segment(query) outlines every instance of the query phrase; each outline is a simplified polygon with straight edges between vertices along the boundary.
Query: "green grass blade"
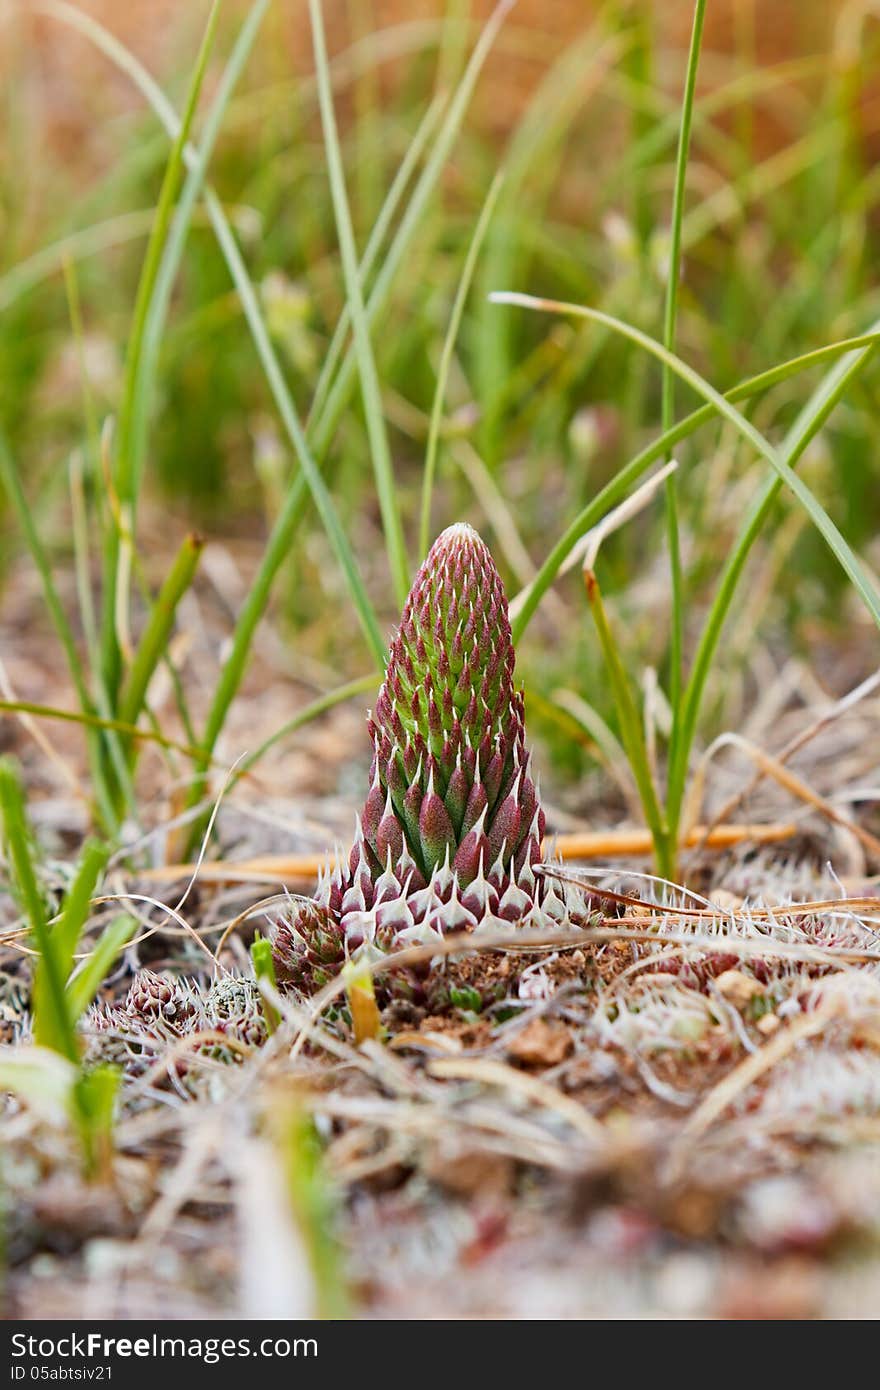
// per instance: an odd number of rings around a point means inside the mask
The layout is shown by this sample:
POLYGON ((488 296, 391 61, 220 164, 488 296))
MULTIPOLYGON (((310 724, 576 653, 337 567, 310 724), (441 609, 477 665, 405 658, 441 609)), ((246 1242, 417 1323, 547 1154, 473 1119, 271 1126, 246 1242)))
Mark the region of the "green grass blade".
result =
POLYGON ((381 674, 374 672, 343 685, 311 702, 261 743, 257 748, 238 763, 229 782, 231 787, 245 775, 281 740, 329 710, 355 696, 375 690, 381 681, 381 674))
MULTIPOLYGON (((275 972, 271 942, 257 934, 250 951, 256 981, 264 980, 273 990, 277 990, 277 981, 275 972)), ((263 1014, 269 1034, 275 1031, 281 1020, 277 1009, 264 997, 261 1002, 263 1014)))
POLYGON ((405 602, 410 582, 409 567, 378 376, 366 317, 357 256, 331 88, 321 0, 308 0, 326 158, 349 311, 351 317, 355 353, 361 385, 361 393, 391 574, 399 606, 405 602))
POLYGON ((93 949, 81 967, 70 980, 66 991, 69 1015, 78 1020, 93 1001, 101 985, 119 955, 138 928, 138 920, 127 914, 121 914, 113 919, 103 931, 93 949))
POLYGON ((59 919, 49 931, 62 977, 65 981, 72 970, 74 957, 89 910, 96 886, 109 858, 110 847, 101 841, 89 840, 83 847, 79 868, 71 886, 66 894, 59 919))
POLYGON ((144 258, 137 290, 126 356, 124 385, 117 423, 115 481, 118 498, 123 505, 134 502, 138 468, 135 452, 135 425, 141 380, 143 348, 152 299, 171 225, 175 202, 184 170, 184 151, 196 112, 217 22, 220 0, 213 1, 187 94, 183 116, 166 165, 154 219, 144 258))
POLYGON ((430 542, 431 506, 439 442, 448 376, 464 309, 470 290, 479 254, 504 182, 504 171, 498 171, 490 187, 468 248, 441 354, 429 426, 424 469, 420 518, 419 555, 425 556, 430 542))
POLYGON ((48 930, 45 904, 38 883, 26 817, 23 791, 17 768, 8 758, 0 761, 0 804, 6 848, 23 908, 30 927, 33 941, 40 955, 40 964, 44 973, 46 1010, 45 1021, 40 1023, 40 1032, 45 1043, 72 1061, 78 1061, 78 1048, 64 992, 64 981, 48 930))
MULTIPOLYGON (((369 237, 359 267, 360 281, 365 290, 381 249, 396 219, 404 194, 423 155, 428 142, 435 131, 444 104, 438 96, 432 101, 407 148, 369 237)), ((349 308, 345 303, 321 365, 307 420, 307 437, 311 431, 313 422, 322 412, 345 345, 350 322, 349 308)))
MULTIPOLYGON (((135 456, 139 399, 142 389, 141 362, 149 314, 164 247, 169 233, 175 200, 184 168, 183 156, 202 86, 219 10, 219 0, 214 0, 188 91, 183 118, 169 155, 139 281, 128 344, 122 395, 118 418, 113 483, 125 526, 131 527, 134 523, 140 467, 135 456)), ((116 622, 119 597, 121 538, 117 526, 108 525, 105 537, 103 610, 102 619, 102 675, 111 700, 115 702, 121 671, 121 664, 116 622)))
POLYGON ((201 537, 189 534, 184 541, 159 592, 122 689, 119 702, 120 722, 135 725, 143 707, 149 682, 157 666, 163 658, 172 630, 178 604, 191 585, 197 569, 204 543, 201 537))
POLYGON ((0 712, 12 715, 25 714, 80 725, 87 729, 95 729, 121 735, 129 739, 153 742, 163 748, 177 752, 193 760, 200 760, 203 756, 203 749, 165 736, 159 731, 144 728, 115 719, 88 712, 76 711, 23 700, 0 700, 0 712))
POLYGON ((615 317, 587 307, 534 298, 509 292, 493 294, 493 301, 547 312, 570 314, 600 323, 634 342, 662 362, 667 363, 676 374, 736 429, 770 465, 800 503, 863 601, 875 622, 880 628, 880 598, 853 551, 825 510, 783 457, 749 421, 696 371, 647 334, 615 317))
POLYGON ((0 432, 0 479, 13 509, 40 579, 47 610, 63 648, 80 703, 84 709, 89 709, 92 704, 86 681, 85 672, 68 619, 55 584, 49 560, 36 527, 31 509, 25 496, 15 464, 4 436, 0 432))
MULTIPOLYGON (((501 27, 516 0, 501 0, 495 7, 474 48, 463 76, 449 105, 439 133, 391 244, 366 305, 367 322, 371 326, 386 306, 394 280, 422 220, 429 200, 437 185, 473 94, 478 78, 501 27)), ((323 458, 329 449, 337 426, 353 389, 356 367, 353 354, 350 350, 341 367, 323 410, 316 417, 310 439, 318 457, 323 458)))
POLYGON ((664 859, 667 849, 667 833, 652 776, 642 724, 608 620, 595 574, 588 572, 585 576, 588 601, 594 619, 618 717, 621 738, 638 790, 648 827, 651 833, 658 862, 665 869, 664 859))
MULTIPOLYGON (((672 207, 668 274, 663 327, 663 343, 668 352, 675 348, 679 287, 681 272, 681 233, 696 81, 706 4, 706 0, 696 0, 682 105, 672 207)), ((671 472, 664 483, 671 586, 669 678, 669 696, 673 717, 672 740, 676 737, 682 676, 684 617, 683 579, 681 557, 676 472, 671 472)), ((670 364, 663 363, 661 388, 661 425, 664 432, 672 428, 675 411, 675 376, 670 364)))
MULTIPOLYGON (((670 763, 668 800, 670 823, 677 825, 683 800, 689 760, 703 695, 714 657, 741 576, 752 547, 767 521, 783 484, 779 477, 770 477, 753 503, 725 565, 699 640, 684 696, 681 735, 676 758, 670 763)), ((789 464, 793 464, 806 448, 850 385, 876 352, 873 341, 861 351, 848 353, 825 377, 796 419, 781 446, 781 452, 789 464)))
POLYGON ((336 1194, 325 1172, 322 1143, 313 1121, 293 1094, 283 1098, 269 1118, 269 1129, 284 1176, 292 1212, 302 1236, 313 1274, 317 1306, 314 1313, 322 1319, 341 1320, 350 1316, 346 1277, 341 1250, 336 1233, 340 1225, 336 1194))
POLYGON ((80 618, 82 624, 86 648, 93 673, 100 671, 100 646, 92 592, 89 559, 89 521, 85 482, 85 462, 82 452, 77 449, 71 457, 68 471, 75 575, 80 618))
POLYGON ((43 281, 62 269, 66 260, 77 261, 93 256, 148 235, 154 220, 154 209, 150 208, 123 213, 74 232, 43 248, 11 268, 0 279, 0 312, 4 312, 21 297, 43 281))
POLYGON ((84 1167, 86 1176, 109 1184, 112 1180, 113 1122, 117 1098, 122 1078, 122 1072, 114 1066, 100 1065, 87 1070, 83 1070, 74 1085, 72 1098, 74 1115, 83 1150, 84 1167))
MULTIPOLYGON (((84 846, 79 868, 65 899, 59 919, 50 929, 49 934, 52 952, 60 979, 65 983, 73 967, 74 957, 89 910, 96 884, 106 865, 109 855, 109 846, 96 841, 90 841, 84 846)), ((52 1037, 46 1032, 46 1021, 50 1014, 45 962, 42 957, 38 962, 34 974, 33 995, 34 1039, 40 1045, 53 1046, 52 1037)))
MULTIPOLYGON (((556 578, 574 546, 602 517, 612 506, 616 505, 655 461, 664 456, 679 442, 713 419, 716 413, 713 405, 703 405, 680 421, 670 430, 660 435, 627 463, 573 520, 548 554, 531 584, 513 599, 511 620, 514 641, 518 642, 545 594, 556 578)), ((801 355, 740 383, 725 394, 730 402, 748 399, 777 385, 799 373, 832 359, 870 348, 880 340, 880 326, 876 331, 838 341, 801 355)), ((859 356, 859 363, 867 359, 859 356)))
MULTIPOLYGON (((94 714, 94 703, 88 687, 85 670, 76 645, 72 630, 54 581, 50 564, 4 436, 0 432, 0 479, 11 503, 41 581, 44 599, 51 620, 63 648, 83 716, 94 714)), ((95 791, 105 824, 110 828, 115 824, 115 812, 99 742, 89 740, 89 757, 95 791)), ((118 742, 109 745, 117 763, 122 759, 118 742)), ((132 805, 131 787, 125 787, 128 804, 132 805)), ((90 727, 99 728, 99 723, 86 720, 90 727)))
MULTIPOLYGON (((239 32, 205 120, 196 156, 189 164, 189 169, 165 243, 146 314, 133 403, 131 430, 135 496, 139 491, 146 446, 149 404, 154 388, 160 350, 171 298, 197 201, 203 189, 208 168, 228 105, 251 51, 270 0, 258 0, 249 13, 239 32)), ((186 164, 188 124, 185 115, 175 142, 175 150, 180 149, 180 161, 186 164)))

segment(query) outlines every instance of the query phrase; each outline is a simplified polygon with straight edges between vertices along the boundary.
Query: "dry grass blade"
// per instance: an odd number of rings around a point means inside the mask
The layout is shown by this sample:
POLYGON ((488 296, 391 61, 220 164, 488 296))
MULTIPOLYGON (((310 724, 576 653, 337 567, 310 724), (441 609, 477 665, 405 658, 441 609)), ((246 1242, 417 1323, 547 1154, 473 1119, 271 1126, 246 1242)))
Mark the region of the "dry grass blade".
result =
MULTIPOLYGON (((138 881, 169 881, 198 874, 199 881, 221 883, 248 882, 290 884, 312 883, 320 872, 333 865, 333 856, 308 854, 259 856, 240 861, 212 861, 199 865, 193 862, 150 867, 137 872, 138 881)), ((547 845, 547 850, 560 856, 563 860, 600 859, 651 854, 651 839, 647 832, 639 830, 600 831, 557 835, 547 845)), ((766 844, 779 843, 791 838, 798 832, 793 822, 767 824, 718 826, 709 832, 702 826, 694 827, 685 840, 686 845, 695 846, 704 842, 708 849, 726 849, 745 843, 766 844)))
MULTIPOLYGON (((856 912, 876 912, 880 904, 876 897, 845 897, 782 903, 769 907, 749 906, 747 914, 741 914, 734 910, 715 906, 706 899, 700 899, 704 907, 684 907, 669 903, 659 903, 616 891, 594 883, 589 875, 603 870, 580 870, 580 877, 577 871, 565 871, 551 864, 536 866, 537 872, 570 883, 615 903, 634 907, 657 915, 716 920, 720 917, 748 920, 762 920, 773 921, 783 916, 789 917, 822 913, 830 915, 850 915, 856 912)), ((696 897, 689 889, 672 884, 667 884, 671 889, 696 897)), ((650 875, 644 875, 652 882, 667 883, 650 875)))
POLYGON ((607 1147, 608 1137, 605 1128, 583 1108, 556 1088, 541 1080, 500 1062, 488 1059, 454 1058, 442 1058, 428 1062, 428 1072, 432 1077, 478 1082, 507 1089, 556 1113, 592 1144, 607 1147))
POLYGON ((839 967, 843 964, 880 963, 880 950, 871 951, 837 946, 820 947, 778 940, 765 935, 743 936, 730 933, 706 934, 650 930, 629 925, 627 919, 616 919, 625 925, 611 927, 606 926, 587 929, 584 934, 587 943, 630 942, 664 947, 673 946, 681 949, 646 956, 636 964, 640 968, 655 967, 659 961, 682 955, 685 951, 742 956, 760 960, 775 959, 807 962, 819 966, 839 967))
MULTIPOLYGON (((826 710, 806 728, 792 738, 776 756, 776 762, 783 766, 798 752, 841 717, 880 687, 880 671, 877 671, 826 710)), ((763 768, 759 767, 745 787, 729 798, 720 808, 706 828, 707 835, 718 825, 729 820, 734 813, 756 789, 766 774, 763 768)))
POLYGON ((648 478, 634 492, 615 508, 584 536, 572 550, 559 572, 564 575, 580 560, 585 572, 594 570, 600 547, 604 540, 645 509, 662 483, 679 469, 676 460, 670 460, 666 465, 648 478))
MULTIPOLYGON (((786 768, 781 760, 772 756, 741 735, 729 732, 718 737, 706 751, 694 780, 694 793, 689 810, 695 816, 699 810, 696 801, 702 792, 707 767, 716 753, 727 747, 734 747, 745 753, 756 765, 762 776, 769 777, 790 794, 810 806, 830 822, 845 829, 854 836, 875 859, 880 859, 880 840, 851 817, 840 811, 829 801, 811 788, 804 780, 786 768)), ((686 826, 688 810, 685 815, 686 826)))

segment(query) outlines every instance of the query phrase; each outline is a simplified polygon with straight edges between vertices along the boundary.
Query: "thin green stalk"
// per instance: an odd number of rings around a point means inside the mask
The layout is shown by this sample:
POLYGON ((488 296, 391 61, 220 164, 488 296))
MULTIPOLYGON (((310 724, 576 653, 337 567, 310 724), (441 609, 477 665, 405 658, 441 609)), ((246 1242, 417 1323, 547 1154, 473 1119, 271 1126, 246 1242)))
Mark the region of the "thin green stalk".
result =
MULTIPOLYGON (((64 983, 66 1000, 66 982, 73 967, 74 957, 90 907, 96 884, 106 865, 109 855, 109 846, 96 841, 90 841, 84 846, 78 870, 64 901, 60 917, 49 931, 49 944, 59 979, 64 983)), ((37 963, 34 976, 32 1013, 34 1022, 34 1040, 39 1045, 54 1046, 53 1014, 47 998, 48 987, 46 957, 42 955, 37 963)), ((75 1022, 68 1005, 67 1012, 72 1027, 75 1022)))
MULTIPOLYGON (((134 524, 140 468, 135 456, 137 440, 137 399, 141 384, 141 360, 151 303, 165 245, 170 229, 175 200, 184 168, 183 155, 198 102, 219 11, 219 0, 214 0, 190 84, 183 117, 167 163, 139 281, 126 357, 125 375, 118 419, 113 484, 124 525, 130 529, 134 524)), ((110 525, 106 528, 104 544, 104 579, 102 629, 102 674, 110 699, 115 701, 121 674, 121 660, 117 631, 118 587, 120 579, 120 534, 117 526, 110 525)))
MULTIPOLYGON (((88 688, 85 672, 68 619, 55 584, 47 554, 34 522, 33 514, 23 491, 19 476, 4 436, 0 432, 0 478, 14 511, 40 578, 47 610, 63 649, 81 710, 85 716, 94 713, 94 703, 88 688)), ((94 788, 103 823, 108 830, 113 828, 115 821, 113 809, 114 799, 110 794, 110 781, 98 741, 89 739, 89 756, 94 788)), ((131 806, 130 789, 126 792, 131 806)), ((118 745, 114 753, 121 756, 118 745)))
POLYGON ((83 847, 77 872, 65 898, 59 918, 51 928, 50 937, 61 975, 65 982, 73 967, 74 958, 89 911, 96 886, 109 858, 110 848, 106 843, 90 839, 83 847))
POLYGON ((596 626, 619 722, 621 738, 636 783, 648 826, 654 843, 658 865, 665 874, 668 854, 668 835, 651 773, 650 764, 642 724, 605 611, 597 578, 590 570, 585 575, 587 597, 596 626))
POLYGON ((31 849, 21 782, 17 770, 10 760, 4 759, 0 764, 0 805, 7 850, 13 869, 22 903, 44 969, 45 993, 51 1012, 46 1036, 52 1038, 55 1049, 74 1062, 78 1061, 79 1052, 65 997, 64 983, 51 942, 46 920, 45 905, 38 885, 31 849))
POLYGON ((827 513, 793 469, 757 428, 697 372, 651 337, 633 326, 600 311, 583 306, 561 303, 508 292, 493 295, 493 301, 543 311, 571 314, 601 323, 638 345, 662 362, 668 363, 679 377, 735 427, 737 432, 766 460, 802 506, 863 601, 875 622, 880 628, 880 598, 851 548, 827 513))
POLYGON ((134 934, 139 925, 137 919, 128 914, 120 914, 111 920, 80 967, 72 977, 67 987, 67 997, 69 1013, 74 1020, 78 1019, 92 1002, 101 984, 122 950, 134 934))
POLYGON ((155 387, 160 352, 172 294, 198 199, 202 193, 209 165, 227 108, 251 51, 270 0, 259 0, 249 12, 239 32, 208 111, 195 159, 190 163, 187 159, 187 121, 183 119, 176 143, 182 142, 181 161, 188 165, 188 171, 162 252, 146 314, 133 398, 131 428, 135 497, 139 491, 146 447, 150 399, 155 387))
POLYGON ((374 672, 343 685, 311 702, 261 743, 256 749, 237 764, 230 780, 230 787, 246 774, 281 740, 329 710, 353 697, 376 689, 381 679, 378 673, 374 672))
POLYGON ((273 1107, 268 1119, 268 1125, 284 1175, 292 1211, 305 1245, 313 1277, 317 1306, 314 1312, 317 1317, 338 1320, 349 1316, 345 1275, 340 1248, 335 1233, 338 1223, 335 1194, 324 1169, 321 1141, 310 1116, 302 1109, 296 1096, 292 1094, 273 1107))
POLYGON ((201 759, 204 750, 167 737, 160 732, 89 712, 69 710, 29 701, 17 700, 0 700, 0 712, 13 715, 24 714, 81 725, 87 729, 94 729, 119 734, 131 739, 153 742, 164 748, 178 752, 193 760, 201 759))
MULTIPOLYGON (((421 221, 429 199, 434 192, 471 99, 479 75, 501 27, 516 0, 501 0, 495 7, 474 48, 464 74, 449 105, 436 141, 417 183, 366 304, 367 323, 371 326, 385 307, 395 278, 421 221)), ((329 450, 339 421, 351 395, 356 369, 353 352, 348 351, 322 411, 316 417, 310 439, 318 457, 323 458, 329 450)))
MULTIPOLYGON (((429 140, 434 133, 444 102, 439 96, 434 99, 422 118, 408 146, 368 239, 359 268, 360 281, 365 290, 383 244, 397 217, 403 195, 420 161, 429 140)), ((322 411, 345 345, 350 322, 349 308, 345 303, 324 356, 306 421, 307 437, 311 431, 313 422, 322 411)))
MULTIPOLYGON (((712 405, 703 405, 681 420, 670 431, 663 433, 630 460, 591 500, 574 519, 550 551, 532 582, 513 601, 511 623, 514 643, 519 641, 546 592, 550 588, 575 545, 626 493, 658 458, 663 457, 678 443, 715 417, 716 411, 712 405)), ((727 400, 734 402, 747 399, 769 389, 796 374, 836 357, 872 347, 880 337, 879 325, 877 331, 839 341, 801 355, 740 383, 726 393, 727 400)))
POLYGON ((100 430, 96 408, 86 363, 84 332, 78 281, 74 263, 66 253, 62 261, 69 317, 76 349, 84 418, 86 425, 86 434, 91 460, 97 461, 100 454, 100 430))
MULTIPOLYGON (((69 479, 75 576, 80 615, 92 679, 97 689, 96 704, 107 715, 110 710, 110 703, 102 684, 100 646, 92 593, 89 560, 89 515, 83 474, 84 466, 82 452, 78 450, 71 455, 69 466, 69 479)), ((171 680, 177 707, 189 742, 193 745, 197 743, 179 674, 167 653, 163 653, 162 660, 171 680)), ((144 579, 139 557, 134 554, 134 570, 145 606, 149 612, 154 600, 144 579)), ((116 814, 111 802, 101 809, 105 824, 114 824, 116 814)), ((96 435, 91 451, 93 459, 98 457, 100 446, 96 435)), ((123 762, 118 749, 111 749, 115 762, 123 762)), ((95 788, 96 797, 102 790, 99 783, 95 788)))
MULTIPOLYGON (((677 827, 680 819, 689 762, 703 695, 715 652, 749 553, 767 521, 782 488, 782 479, 771 476, 753 503, 726 563, 701 634, 684 696, 681 734, 676 757, 669 770, 668 811, 670 824, 677 827)), ((781 453, 790 466, 800 457, 848 388, 875 353, 877 344, 871 343, 859 352, 848 353, 822 381, 793 424, 781 446, 781 453)), ((874 327, 880 329, 880 320, 874 327)))
POLYGON ((424 468, 420 519, 419 556, 425 556, 430 542, 431 506, 438 449, 449 372, 464 309, 470 290, 479 254, 504 182, 504 172, 499 170, 492 182, 470 242, 454 302, 441 354, 429 426, 424 468))
POLYGON ((390 568, 398 602, 402 606, 409 590, 410 576, 399 503, 382 403, 380 385, 366 317, 357 256, 332 95, 322 11, 320 0, 308 0, 326 158, 349 311, 351 315, 354 345, 378 497, 390 568))
POLYGON ((123 390, 118 416, 114 479, 118 498, 122 504, 134 502, 138 468, 134 452, 134 432, 144 341, 152 299, 171 225, 176 198, 184 172, 183 154, 195 115, 218 17, 220 0, 213 0, 199 52, 190 82, 179 130, 169 154, 138 284, 126 357, 123 390))
MULTIPOLYGON (((271 942, 261 936, 258 932, 251 946, 250 952, 257 983, 264 979, 273 991, 278 989, 271 942)), ((270 1035, 275 1032, 281 1020, 278 1010, 266 998, 262 998, 262 1011, 266 1024, 267 1030, 270 1035)))
POLYGON ((113 1130, 114 1113, 122 1075, 119 1069, 108 1065, 100 1065, 87 1071, 82 1071, 73 1088, 73 1104, 74 1118, 82 1145, 84 1170, 87 1177, 109 1184, 112 1180, 113 1130))
POLYGON ((471 0, 448 0, 443 20, 437 59, 436 80, 436 91, 441 94, 456 81, 464 62, 468 37, 471 7, 471 0))
POLYGON ((71 456, 68 469, 75 574, 80 618, 93 677, 100 674, 100 644, 91 585, 89 562, 89 540, 88 509, 84 473, 85 468, 84 457, 80 450, 76 450, 71 456))
POLYGON ((178 604, 191 585, 197 569, 204 543, 201 537, 189 535, 185 539, 158 594, 120 694, 119 713, 121 722, 135 726, 142 709, 151 677, 164 655, 171 633, 178 604))
MULTIPOLYGON (((696 0, 682 105, 671 218, 669 259, 663 330, 663 343, 668 352, 675 348, 679 288, 681 269, 681 233, 696 81, 706 4, 706 0, 696 0)), ((684 618, 683 582, 680 543, 677 486, 677 474, 672 471, 664 482, 671 588, 669 695, 672 712, 672 743, 676 738, 682 677, 684 618)), ((662 370, 661 401, 661 425, 664 432, 672 428, 675 412, 675 375, 669 364, 664 362, 662 370)))

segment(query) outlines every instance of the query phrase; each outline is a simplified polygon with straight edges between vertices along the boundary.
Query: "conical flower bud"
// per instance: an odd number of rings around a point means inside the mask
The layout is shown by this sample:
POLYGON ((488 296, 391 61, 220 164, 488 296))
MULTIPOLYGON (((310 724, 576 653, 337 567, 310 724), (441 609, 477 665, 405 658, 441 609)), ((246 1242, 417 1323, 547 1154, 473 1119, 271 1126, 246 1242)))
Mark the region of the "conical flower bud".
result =
MULTIPOLYGON (((516 858, 529 834, 533 817, 517 813, 523 799, 534 807, 536 796, 526 770, 522 696, 513 688, 514 657, 503 584, 487 547, 472 527, 460 523, 445 530, 430 550, 406 602, 370 727, 374 745, 374 778, 361 823, 372 860, 384 867, 389 830, 388 815, 392 810, 414 862, 427 881, 449 851, 452 861, 482 815, 489 857, 516 858), (409 751, 420 750, 415 771, 409 751), (380 821, 375 811, 381 802, 384 815, 380 821)), ((480 871, 477 857, 466 854, 458 870, 463 886, 480 871)), ((541 815, 537 839, 544 830, 541 815)))
POLYGON ((584 905, 564 897, 568 890, 531 872, 540 857, 545 823, 525 744, 523 696, 514 686, 514 655, 503 583, 486 545, 470 525, 458 524, 446 529, 433 545, 413 584, 391 650, 384 681, 368 726, 374 748, 370 785, 347 864, 320 882, 314 905, 300 901, 290 921, 276 928, 275 955, 280 980, 300 983, 334 973, 343 955, 369 940, 386 947, 429 940, 448 931, 518 924, 553 927, 563 920, 584 919, 584 905))

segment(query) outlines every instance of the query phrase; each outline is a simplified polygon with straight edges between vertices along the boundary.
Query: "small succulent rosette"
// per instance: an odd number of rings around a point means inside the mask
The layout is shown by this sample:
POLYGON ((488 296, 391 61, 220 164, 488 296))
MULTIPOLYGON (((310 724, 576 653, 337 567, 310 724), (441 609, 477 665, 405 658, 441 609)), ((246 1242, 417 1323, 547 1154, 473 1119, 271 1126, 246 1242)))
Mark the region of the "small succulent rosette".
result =
POLYGON ((487 547, 473 527, 459 523, 445 530, 431 548, 408 596, 369 729, 373 745, 371 783, 349 858, 321 879, 314 900, 300 899, 273 932, 278 978, 306 988, 334 975, 346 957, 367 942, 386 950, 434 940, 450 932, 508 929, 512 926, 547 928, 584 921, 588 913, 580 894, 533 871, 541 860, 545 822, 525 740, 523 695, 514 685, 514 654, 503 583, 487 547))

